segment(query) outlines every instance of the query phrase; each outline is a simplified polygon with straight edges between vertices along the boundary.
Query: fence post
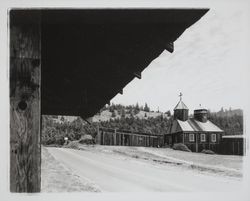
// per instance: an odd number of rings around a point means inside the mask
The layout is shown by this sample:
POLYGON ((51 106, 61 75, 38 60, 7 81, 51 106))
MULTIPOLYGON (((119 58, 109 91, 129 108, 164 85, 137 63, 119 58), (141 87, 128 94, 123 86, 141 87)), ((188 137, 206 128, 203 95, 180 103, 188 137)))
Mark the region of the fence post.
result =
POLYGON ((105 144, 105 131, 102 131, 103 143, 104 146, 105 144))
POLYGON ((96 144, 101 144, 101 137, 99 125, 97 125, 97 134, 95 140, 96 138, 96 144))
POLYGON ((122 145, 124 146, 125 139, 124 138, 124 134, 122 134, 122 145))
POLYGON ((114 130, 114 145, 117 145, 116 138, 117 133, 116 132, 116 127, 114 130))

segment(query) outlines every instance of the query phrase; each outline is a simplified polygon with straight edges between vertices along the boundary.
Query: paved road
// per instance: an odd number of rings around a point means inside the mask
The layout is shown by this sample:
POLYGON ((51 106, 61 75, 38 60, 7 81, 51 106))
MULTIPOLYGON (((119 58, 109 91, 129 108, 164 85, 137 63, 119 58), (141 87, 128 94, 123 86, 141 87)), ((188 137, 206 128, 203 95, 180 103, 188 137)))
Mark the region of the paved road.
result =
POLYGON ((87 151, 69 149, 59 148, 47 148, 50 153, 60 162, 79 176, 90 180, 99 186, 104 192, 133 192, 150 191, 148 192, 157 191, 157 192, 166 191, 230 191, 241 188, 241 181, 234 179, 225 178, 202 174, 192 171, 185 171, 184 168, 174 167, 166 165, 154 165, 146 161, 139 161, 135 159, 120 157, 120 158, 111 154, 98 153, 87 151))

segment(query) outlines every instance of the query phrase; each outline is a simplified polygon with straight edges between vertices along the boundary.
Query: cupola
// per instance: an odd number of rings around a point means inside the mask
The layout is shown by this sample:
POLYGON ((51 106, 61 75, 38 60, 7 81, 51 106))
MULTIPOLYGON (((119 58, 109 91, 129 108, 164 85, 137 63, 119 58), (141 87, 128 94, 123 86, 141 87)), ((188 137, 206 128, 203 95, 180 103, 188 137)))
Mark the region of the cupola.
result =
POLYGON ((202 107, 201 106, 200 104, 199 108, 194 110, 194 119, 196 120, 204 123, 207 122, 208 114, 208 110, 202 107))
POLYGON ((188 108, 184 103, 182 100, 182 93, 180 93, 180 99, 178 103, 174 109, 174 119, 178 119, 179 120, 184 121, 188 120, 188 113, 189 109, 188 108))

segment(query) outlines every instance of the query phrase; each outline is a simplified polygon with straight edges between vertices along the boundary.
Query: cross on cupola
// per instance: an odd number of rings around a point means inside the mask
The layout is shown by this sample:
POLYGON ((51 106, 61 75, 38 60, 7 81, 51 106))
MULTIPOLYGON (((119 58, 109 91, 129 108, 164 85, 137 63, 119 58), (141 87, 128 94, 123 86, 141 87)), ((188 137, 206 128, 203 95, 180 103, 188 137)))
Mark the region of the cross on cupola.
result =
POLYGON ((179 98, 180 96, 180 100, 181 102, 182 98, 183 95, 180 91, 179 98))
POLYGON ((182 98, 183 95, 180 91, 180 94, 178 95, 180 98, 179 102, 178 103, 174 109, 174 118, 179 120, 184 121, 188 120, 188 110, 189 110, 187 106, 183 103, 182 98))

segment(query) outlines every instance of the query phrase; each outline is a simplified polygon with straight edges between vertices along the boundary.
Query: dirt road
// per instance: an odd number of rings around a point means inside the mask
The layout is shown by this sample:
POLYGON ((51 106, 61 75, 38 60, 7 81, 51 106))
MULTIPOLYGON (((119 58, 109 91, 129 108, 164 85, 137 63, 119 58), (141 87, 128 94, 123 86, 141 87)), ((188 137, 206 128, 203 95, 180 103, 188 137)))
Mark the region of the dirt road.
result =
POLYGON ((240 189, 242 184, 239 179, 219 177, 198 173, 194 171, 187 171, 183 168, 166 165, 156 165, 149 163, 146 161, 141 161, 136 159, 120 157, 105 153, 97 153, 86 150, 78 150, 59 148, 47 148, 50 154, 51 154, 61 163, 75 174, 85 179, 87 179, 99 186, 102 191, 109 192, 139 192, 146 191, 150 192, 189 191, 231 191, 240 189))

